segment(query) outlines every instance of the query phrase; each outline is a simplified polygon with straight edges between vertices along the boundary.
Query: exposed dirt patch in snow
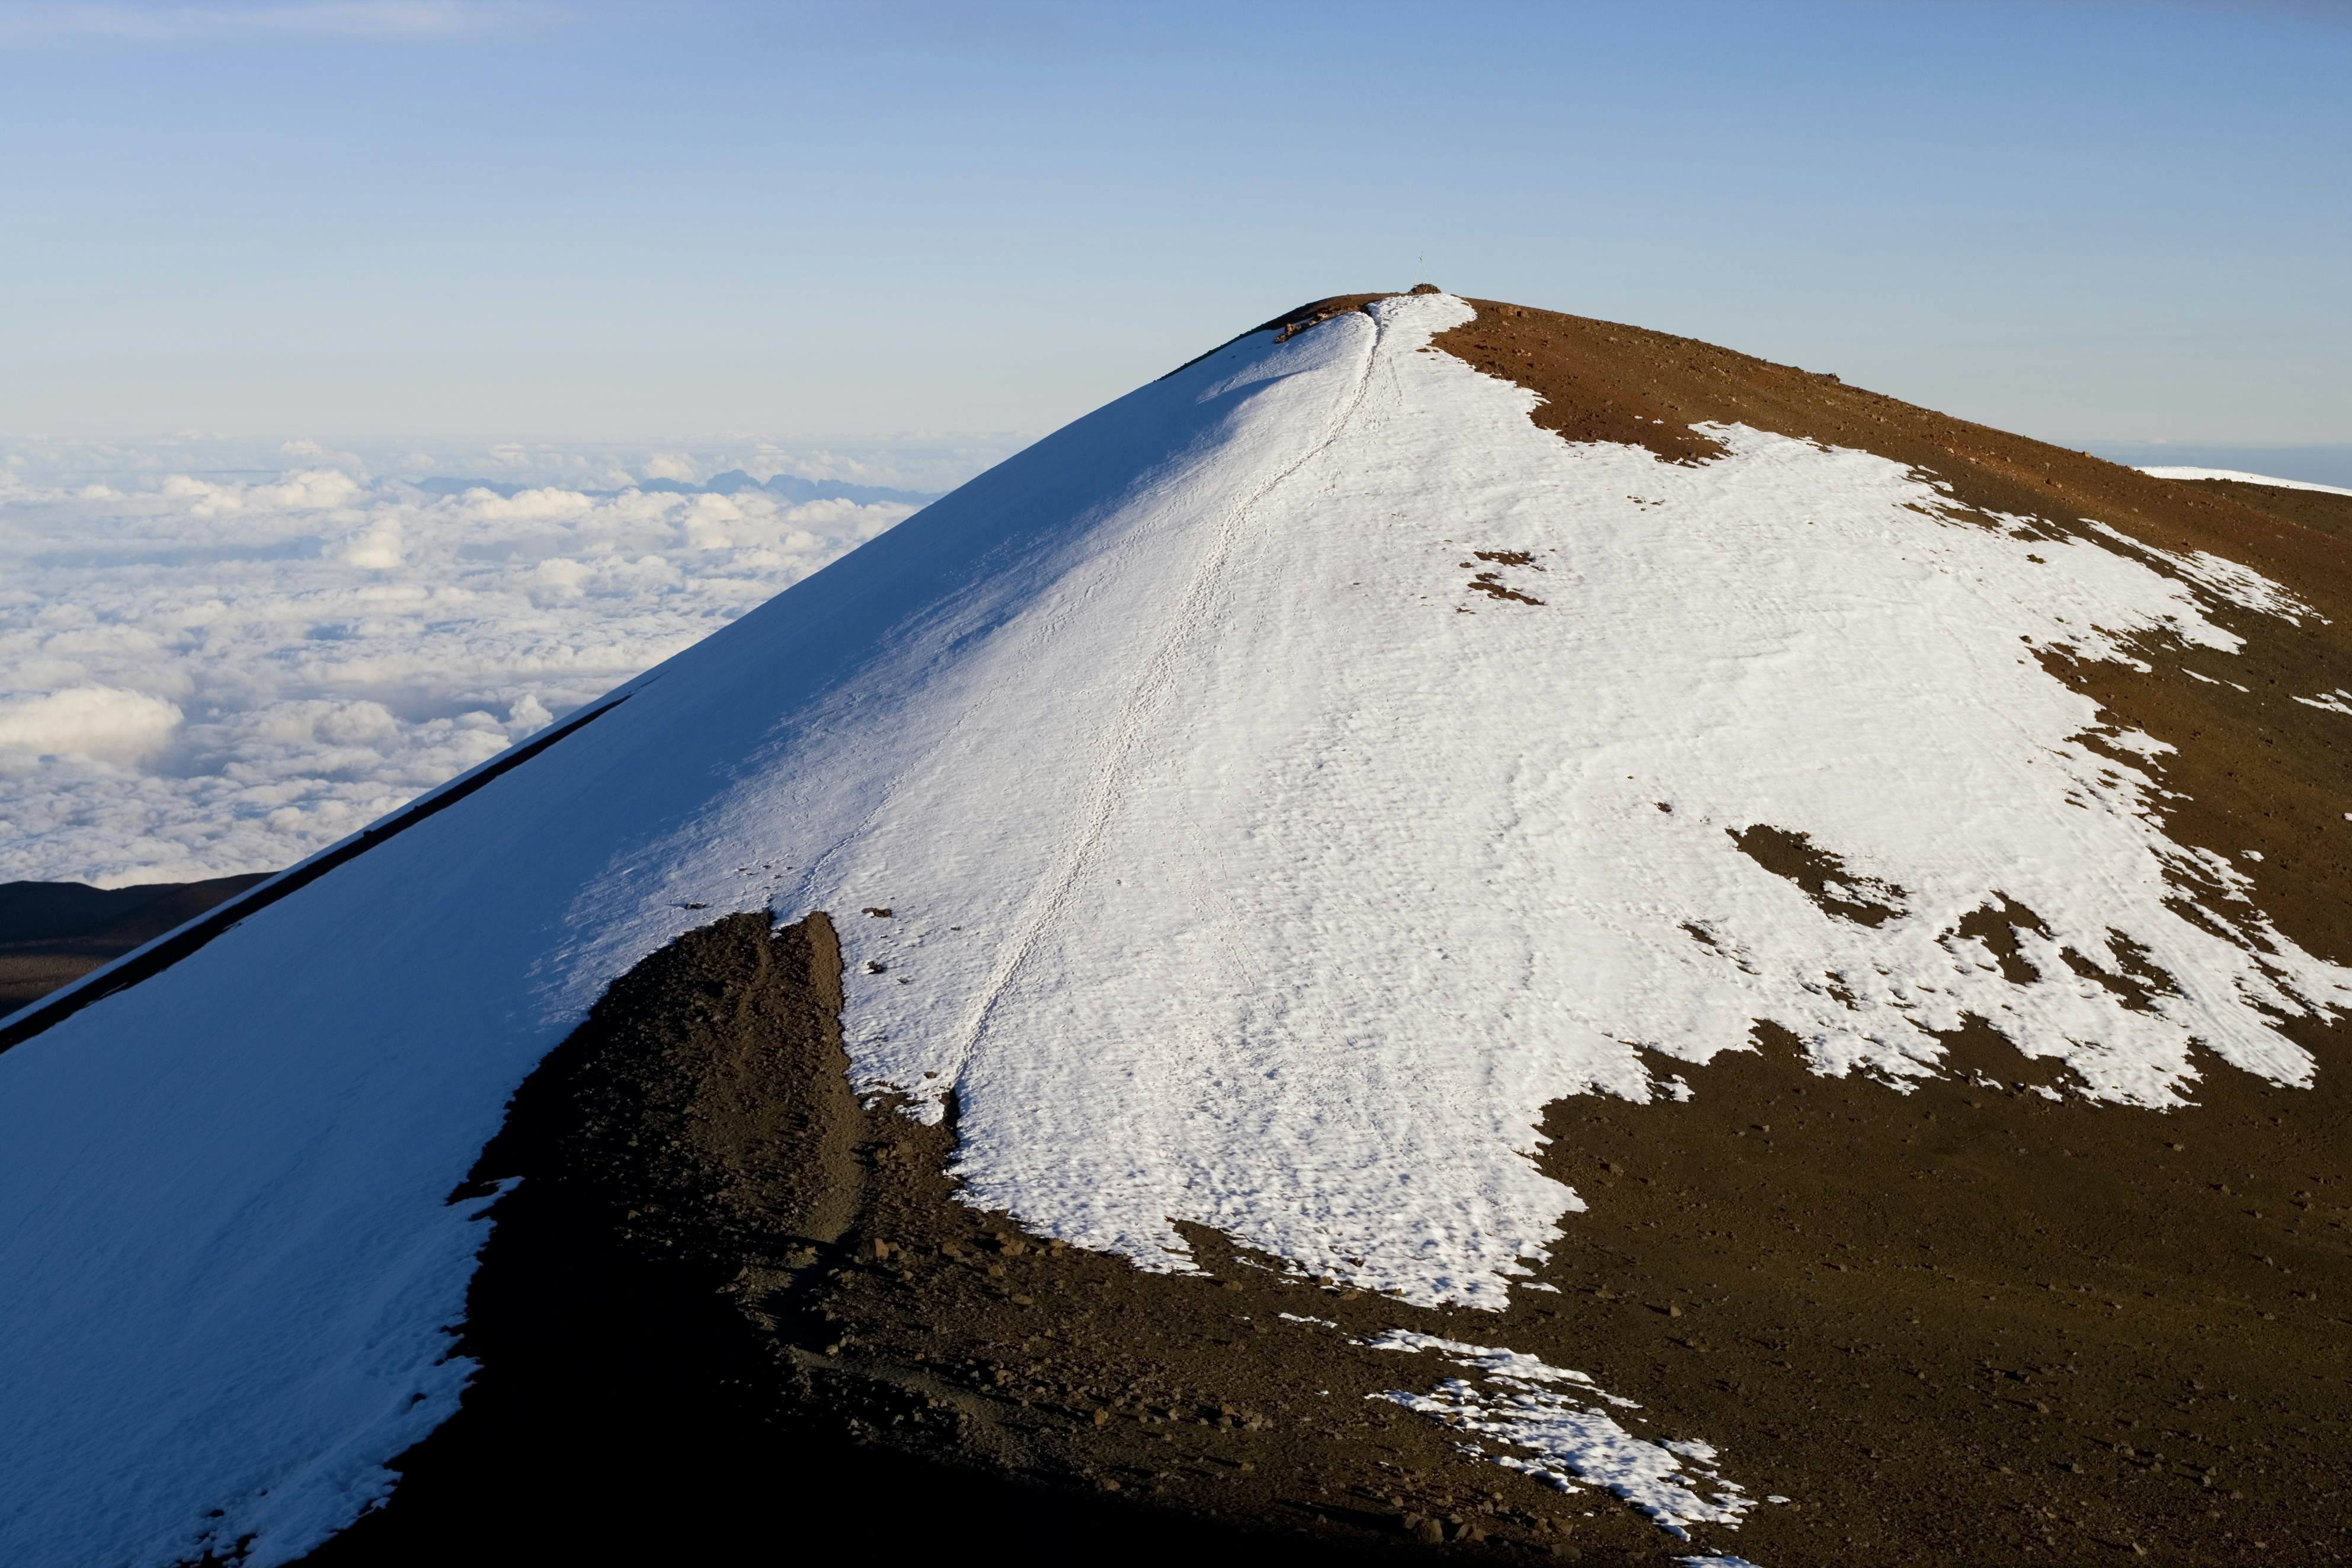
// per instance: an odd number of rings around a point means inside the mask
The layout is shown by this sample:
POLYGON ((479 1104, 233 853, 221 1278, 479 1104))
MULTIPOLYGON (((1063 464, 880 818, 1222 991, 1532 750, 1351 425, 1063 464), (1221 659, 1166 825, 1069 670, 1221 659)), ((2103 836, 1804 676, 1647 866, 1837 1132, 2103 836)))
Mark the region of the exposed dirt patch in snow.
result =
POLYGON ((1545 601, 1507 586, 1496 573, 1483 572, 1476 574, 1468 585, 1471 591, 1485 594, 1496 600, 1540 606, 1545 601))
POLYGON ((1540 573, 1545 570, 1532 552, 1523 550, 1483 550, 1472 552, 1473 560, 1461 564, 1475 574, 1469 586, 1472 591, 1483 593, 1496 600, 1539 605, 1546 602, 1520 589, 1508 585, 1502 574, 1507 570, 1521 570, 1540 573), (1487 569, 1480 570, 1474 563, 1487 563, 1487 569))
POLYGON ((1725 830, 1740 850, 1764 868, 1796 884, 1824 913, 1874 929, 1902 915, 1905 891, 1898 887, 1849 871, 1839 857, 1812 844, 1808 835, 1763 825, 1725 830))
POLYGON ((1502 573, 1507 570, 1543 572, 1532 552, 1522 550, 1483 550, 1471 552, 1472 560, 1460 563, 1462 568, 1475 573, 1467 587, 1498 601, 1515 602, 1530 605, 1542 605, 1545 601, 1507 584, 1502 573), (1487 563, 1486 570, 1479 569, 1478 563, 1487 563))

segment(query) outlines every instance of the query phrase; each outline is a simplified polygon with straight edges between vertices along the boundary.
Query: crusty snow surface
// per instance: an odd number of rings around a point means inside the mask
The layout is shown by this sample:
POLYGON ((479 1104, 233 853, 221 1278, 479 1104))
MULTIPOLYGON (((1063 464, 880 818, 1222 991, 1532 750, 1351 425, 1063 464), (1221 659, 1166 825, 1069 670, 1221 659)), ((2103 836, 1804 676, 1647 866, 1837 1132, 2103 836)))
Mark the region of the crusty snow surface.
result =
POLYGON ((2158 478, 2186 480, 2230 480, 2267 487, 2310 490, 2342 496, 2352 496, 2352 489, 2284 479, 2238 470, 2187 466, 2155 466, 2142 468, 2139 471, 2158 478))
POLYGON ((2273 931, 2231 864, 2166 838, 2147 738, 2116 731, 2033 657, 2129 658, 2167 639, 2227 653, 2239 640, 2212 618, 2311 613, 2242 567, 1958 512, 1930 479, 1874 457, 1718 426, 1727 458, 1678 468, 1630 447, 1566 445, 1526 417, 1534 395, 1423 347, 1471 308, 1429 295, 1388 300, 1278 343, 1258 333, 1072 425, 625 688, 625 700, 522 767, 251 917, 189 959, 0 1057, 0 1561, 154 1563, 247 1540, 257 1565, 296 1556, 387 1490, 383 1462, 451 1413, 468 1368, 447 1358, 483 1229, 478 1204, 449 1204, 518 1084, 616 976, 674 936, 736 910, 831 910, 845 931, 856 1079, 934 1116, 956 1095, 967 1194, 1045 1234, 1181 1268, 1178 1220, 1203 1222, 1306 1269, 1417 1300, 1496 1304, 1579 1200, 1531 1164, 1541 1106, 1593 1089, 1641 1098, 1771 1018, 1802 1037, 1820 1070, 1902 1079, 1937 1070, 1936 1028, 1979 1013, 2106 1100, 2163 1107, 2190 1089, 2189 1046, 2281 1083, 2306 1082, 2312 1065, 2272 1019, 2352 1004, 2352 980, 2273 931), (1884 921, 1842 919, 1739 852, 1728 832, 1758 825, 1808 834, 1884 921), (1954 922, 2006 897, 2046 927, 2018 933, 2037 978, 2019 984, 1954 922), (2169 981, 2152 1011, 2131 1011, 2059 954, 2118 965, 2116 932, 2169 981), (1472 552, 1517 550, 1535 564, 1491 568, 1539 605, 1466 593, 1472 552))

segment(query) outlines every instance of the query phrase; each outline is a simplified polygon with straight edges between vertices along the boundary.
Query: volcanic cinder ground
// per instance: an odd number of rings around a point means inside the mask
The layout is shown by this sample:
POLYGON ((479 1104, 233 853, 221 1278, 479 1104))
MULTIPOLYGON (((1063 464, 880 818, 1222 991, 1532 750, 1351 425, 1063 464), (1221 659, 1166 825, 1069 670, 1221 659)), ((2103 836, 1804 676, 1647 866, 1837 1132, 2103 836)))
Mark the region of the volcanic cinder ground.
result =
POLYGON ((1266 324, 1056 434, 555 729, 0 1028, 3 1547, 12 1562, 414 1562, 453 1546, 588 1559, 620 1547, 710 1556, 856 1531, 903 1551, 1014 1527, 1034 1544, 1697 1563, 2336 1562, 2345 1553, 2346 1029, 2352 837, 2352 498, 2243 481, 2154 478, 1684 339, 1432 291, 1328 300, 1266 324))

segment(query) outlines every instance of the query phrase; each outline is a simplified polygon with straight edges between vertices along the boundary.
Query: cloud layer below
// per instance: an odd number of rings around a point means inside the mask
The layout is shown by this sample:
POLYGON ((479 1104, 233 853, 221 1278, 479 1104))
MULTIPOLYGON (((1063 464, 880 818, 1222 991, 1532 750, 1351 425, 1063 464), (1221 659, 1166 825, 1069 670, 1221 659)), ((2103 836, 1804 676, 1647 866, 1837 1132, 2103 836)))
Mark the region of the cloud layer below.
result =
POLYGON ((105 887, 275 869, 322 847, 694 641, 911 513, 920 495, 872 489, 893 480, 943 487, 979 461, 928 448, 896 465, 817 460, 859 481, 853 496, 795 498, 847 486, 751 482, 779 468, 773 447, 719 454, 520 447, 373 458, 295 442, 277 451, 277 472, 220 450, 0 451, 0 879, 87 880, 105 887))

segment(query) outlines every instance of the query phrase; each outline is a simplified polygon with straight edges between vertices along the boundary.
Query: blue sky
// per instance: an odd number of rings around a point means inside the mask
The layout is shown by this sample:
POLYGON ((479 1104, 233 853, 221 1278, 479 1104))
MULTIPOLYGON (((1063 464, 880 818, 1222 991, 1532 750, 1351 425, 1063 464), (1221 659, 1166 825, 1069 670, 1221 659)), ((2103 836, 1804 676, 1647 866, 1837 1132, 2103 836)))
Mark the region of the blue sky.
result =
POLYGON ((1803 4, 1098 5, 16 4, 0 4, 0 431, 85 435, 183 429, 379 436, 484 430, 584 438, 698 432, 1043 431, 1303 298, 1415 281, 1679 331, 1811 367, 1985 421, 2074 443, 2352 443, 2351 4, 1803 4))

